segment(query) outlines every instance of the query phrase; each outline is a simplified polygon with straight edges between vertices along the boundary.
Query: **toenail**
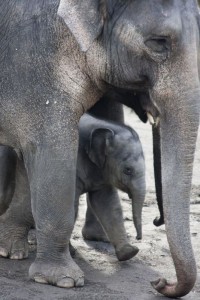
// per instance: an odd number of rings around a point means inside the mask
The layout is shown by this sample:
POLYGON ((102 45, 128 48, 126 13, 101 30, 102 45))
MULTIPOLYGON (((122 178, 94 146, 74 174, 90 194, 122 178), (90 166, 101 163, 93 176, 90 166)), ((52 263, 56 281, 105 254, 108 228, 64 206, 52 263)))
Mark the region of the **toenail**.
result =
POLYGON ((48 283, 46 279, 44 277, 38 276, 36 276, 35 275, 34 280, 39 283, 46 284, 48 283))
POLYGON ((57 286, 60 287, 66 288, 70 288, 74 287, 74 280, 70 278, 64 278, 62 279, 57 282, 57 286))
POLYGON ((6 249, 0 248, 0 256, 5 257, 9 256, 8 255, 8 251, 4 250, 6 249))

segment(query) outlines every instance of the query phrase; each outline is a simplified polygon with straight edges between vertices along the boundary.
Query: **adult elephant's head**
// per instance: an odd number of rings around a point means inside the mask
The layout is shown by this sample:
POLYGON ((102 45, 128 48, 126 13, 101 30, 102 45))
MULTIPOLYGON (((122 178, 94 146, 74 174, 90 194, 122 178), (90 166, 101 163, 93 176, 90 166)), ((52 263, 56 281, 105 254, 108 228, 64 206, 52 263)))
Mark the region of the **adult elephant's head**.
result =
POLYGON ((140 90, 147 92, 160 113, 162 176, 164 212, 167 235, 177 274, 177 282, 171 285, 163 279, 154 283, 154 287, 161 293, 170 297, 179 297, 187 294, 192 288, 196 279, 196 267, 190 239, 189 220, 189 203, 193 160, 199 119, 199 104, 200 96, 198 70, 197 66, 199 41, 198 16, 198 5, 196 0, 121 0, 117 1, 113 0, 61 0, 58 12, 65 21, 80 46, 80 51, 85 53, 87 68, 91 79, 102 89, 106 87, 140 90))

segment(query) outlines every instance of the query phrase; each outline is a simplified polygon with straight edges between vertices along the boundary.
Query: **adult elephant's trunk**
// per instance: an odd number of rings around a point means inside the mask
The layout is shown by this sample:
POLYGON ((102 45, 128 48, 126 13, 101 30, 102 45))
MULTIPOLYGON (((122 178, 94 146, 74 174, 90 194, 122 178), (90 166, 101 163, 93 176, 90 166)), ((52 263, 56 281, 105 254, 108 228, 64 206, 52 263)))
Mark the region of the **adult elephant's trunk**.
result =
POLYGON ((152 283, 156 290, 168 297, 181 297, 190 292, 194 285, 196 280, 196 265, 191 244, 189 218, 190 199, 190 195, 192 172, 193 161, 199 121, 199 107, 198 103, 200 98, 199 88, 195 88, 188 93, 179 93, 170 104, 165 102, 160 121, 161 135, 162 176, 163 198, 164 215, 167 235, 168 240, 177 275, 177 282, 173 284, 169 284, 165 279, 160 279, 156 282, 152 283))
POLYGON ((162 186, 161 161, 161 154, 160 135, 160 126, 159 121, 157 125, 156 124, 152 126, 153 142, 153 147, 154 165, 154 169, 155 185, 157 202, 160 215, 160 216, 155 218, 153 222, 155 226, 160 226, 164 224, 163 202, 162 186))
POLYGON ((136 230, 137 234, 136 239, 140 240, 141 238, 142 240, 142 212, 143 204, 145 199, 146 187, 145 180, 145 176, 143 176, 135 180, 131 189, 130 196, 132 200, 132 210, 133 220, 136 230))

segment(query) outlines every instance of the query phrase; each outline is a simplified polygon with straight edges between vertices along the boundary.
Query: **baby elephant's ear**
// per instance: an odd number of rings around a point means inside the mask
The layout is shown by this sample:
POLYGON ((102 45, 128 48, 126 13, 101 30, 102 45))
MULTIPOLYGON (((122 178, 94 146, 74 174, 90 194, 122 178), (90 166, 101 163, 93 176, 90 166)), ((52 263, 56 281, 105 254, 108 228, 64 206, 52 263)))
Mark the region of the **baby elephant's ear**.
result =
POLYGON ((108 128, 98 128, 96 129, 95 129, 91 132, 90 137, 89 144, 87 150, 88 155, 91 161, 95 164, 100 168, 103 168, 105 163, 106 157, 106 148, 109 140, 113 139, 115 134, 114 131, 108 128))
POLYGON ((99 36, 102 31, 104 23, 104 16, 106 4, 105 0, 61 0, 58 10, 58 15, 62 17, 64 21, 74 36, 78 43, 82 51, 86 52, 89 48, 94 40, 99 36))

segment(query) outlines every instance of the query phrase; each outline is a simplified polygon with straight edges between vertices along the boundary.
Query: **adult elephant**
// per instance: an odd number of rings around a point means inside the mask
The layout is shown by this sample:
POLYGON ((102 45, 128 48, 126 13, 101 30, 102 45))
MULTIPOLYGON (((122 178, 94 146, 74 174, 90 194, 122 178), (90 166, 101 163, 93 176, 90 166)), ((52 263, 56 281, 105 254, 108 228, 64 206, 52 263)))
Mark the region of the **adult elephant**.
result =
POLYGON ((82 286, 84 283, 83 274, 69 254, 69 240, 73 226, 74 216, 74 199, 76 164, 78 141, 78 122, 82 114, 96 103, 106 91, 129 90, 142 90, 147 92, 160 113, 161 150, 162 158, 162 182, 165 219, 167 235, 177 274, 177 283, 169 284, 163 279, 153 285, 159 292, 170 297, 183 296, 191 290, 196 280, 196 267, 190 239, 189 222, 189 202, 192 168, 199 118, 199 109, 198 100, 200 95, 197 62, 197 50, 199 42, 199 35, 197 23, 198 8, 196 0, 188 1, 177 0, 173 1, 156 0, 148 1, 79 0, 9 1, 0 0, 1 43, 0 54, 1 81, 0 98, 1 142, 16 149, 19 158, 24 160, 26 171, 18 159, 15 199, 1 219, 0 253, 7 257, 14 251, 12 258, 21 258, 19 251, 21 246, 20 239, 23 238, 31 218, 26 211, 30 209, 27 204, 28 190, 24 191, 24 197, 20 198, 20 187, 27 173, 31 191, 32 210, 36 225, 38 246, 36 261, 30 266, 29 275, 36 281, 64 287, 82 286), (181 210, 181 221, 177 218, 181 210), (9 235, 9 246, 7 242, 9 235))

